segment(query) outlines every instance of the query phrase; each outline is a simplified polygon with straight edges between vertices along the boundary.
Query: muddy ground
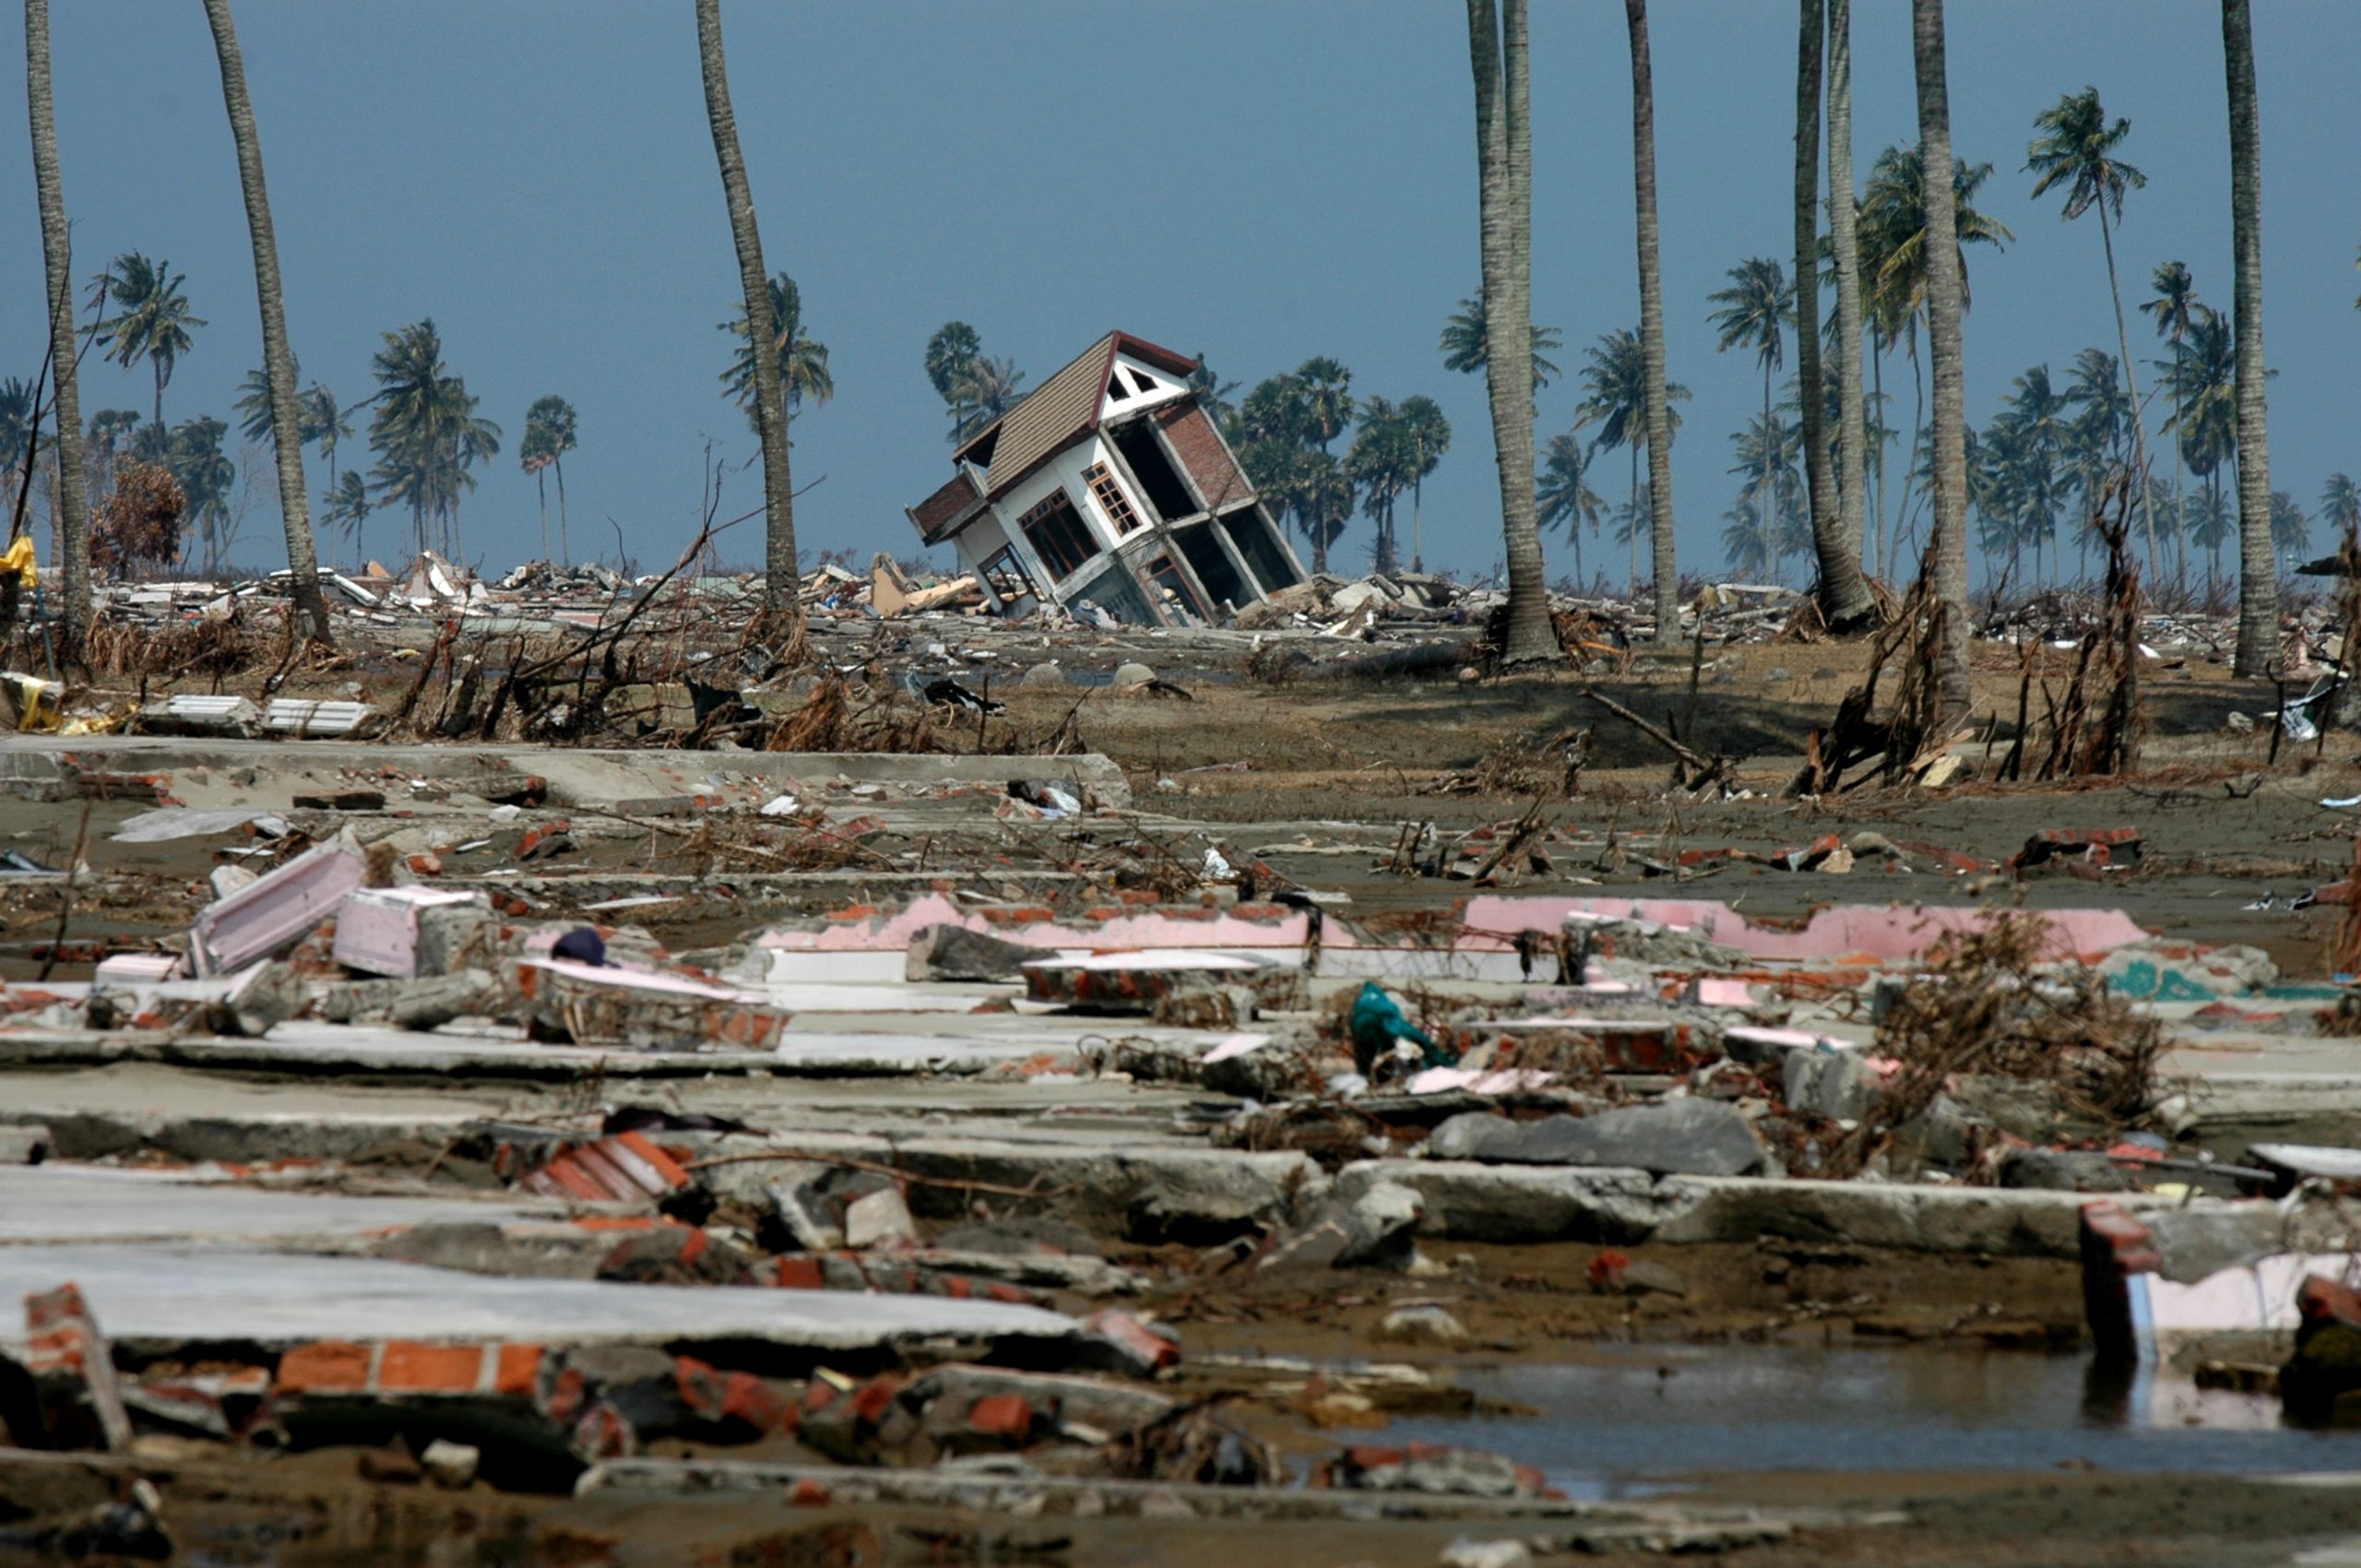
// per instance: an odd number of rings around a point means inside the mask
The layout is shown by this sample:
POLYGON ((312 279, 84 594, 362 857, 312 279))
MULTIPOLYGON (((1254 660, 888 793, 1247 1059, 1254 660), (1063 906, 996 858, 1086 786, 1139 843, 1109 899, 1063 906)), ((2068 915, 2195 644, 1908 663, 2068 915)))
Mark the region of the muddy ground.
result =
MULTIPOLYGON (((1978 695, 1991 744, 1968 746, 1965 779, 1939 790, 1799 801, 1788 795, 1810 727, 1827 721, 1867 659, 1861 647, 1758 645, 1718 649, 1693 681, 1687 649, 1596 680, 1597 690, 1679 732, 1695 750, 1736 758, 1743 796, 1705 801, 1669 790, 1663 749, 1586 697, 1583 677, 1262 686, 1218 666, 1166 671, 1193 699, 1119 695, 1104 687, 998 689, 1009 710, 978 727, 981 750, 1015 749, 1073 717, 1082 742, 1124 768, 1145 834, 1194 847, 1205 837, 1260 860, 1285 879, 1348 895, 1355 916, 1445 907, 1467 885, 1384 867, 1406 823, 1450 832, 1540 809, 1569 838, 1519 889, 1619 888, 1724 899, 1750 915, 1793 916, 1831 901, 2119 906, 2146 927, 2201 941, 2261 946, 2290 978, 2324 976, 2340 909, 2248 909, 2346 876, 2361 814, 2320 803, 2361 793, 2361 742, 2342 733, 2272 754, 2272 720, 2232 733, 2229 713, 2269 714, 2278 691, 2200 660, 2143 665, 2150 740, 2142 774, 2107 784, 2000 785, 1989 781, 2017 708, 2021 667, 2012 649, 1979 648, 1978 695), (1885 869, 1866 856, 1843 877, 1718 861, 1660 876, 1688 849, 1774 849, 1866 830, 1944 848, 1993 869, 1885 869), (2136 826, 2145 851, 2133 871, 2020 880, 1997 867, 2045 828, 2136 826), (1560 758, 1571 730, 1589 731, 1588 761, 1570 795, 1560 758)), ((1153 1519, 1019 1521, 917 1508, 798 1513, 775 1497, 544 1499, 388 1488, 355 1481, 350 1454, 331 1451, 253 1466, 158 1454, 143 1463, 166 1479, 184 1560, 224 1563, 867 1563, 1016 1562, 1156 1565, 1220 1562, 1425 1564, 1465 1526, 1435 1523, 1198 1523, 1179 1533, 1153 1519)), ((1145 1307, 1183 1329, 1192 1357, 1280 1355, 1337 1362, 1369 1355, 1374 1323, 1405 1300, 1443 1301, 1470 1329, 1470 1345, 1450 1355, 1385 1354, 1433 1368, 1554 1360, 1580 1341, 1751 1338, 1947 1343, 1962 1354, 2031 1354, 2077 1344, 2082 1324, 2078 1271, 2062 1261, 1924 1259, 1786 1244, 1635 1250, 1676 1275, 1678 1289, 1631 1299, 1593 1293, 1585 1247, 1439 1249, 1441 1277, 1324 1286, 1225 1271, 1216 1257, 1148 1259, 1169 1271, 1145 1307)), ((1698 1500, 1834 1509, 1827 1525, 1737 1558, 1767 1564, 2262 1563, 2361 1532, 2361 1489, 2082 1472, 1831 1475, 1799 1454, 1794 1472, 1694 1479, 1698 1500)), ((206 896, 202 844, 113 845, 104 835, 139 805, 11 802, 0 845, 59 865, 81 844, 92 874, 65 925, 69 940, 119 944, 177 932, 206 896)), ((0 888, 0 975, 30 975, 59 927, 54 887, 0 888)), ((106 1465, 0 1468, 0 1515, 37 1500, 42 1514, 118 1484, 106 1465)), ((698 907, 648 910, 641 923, 674 952, 710 947, 784 909, 738 915, 698 907)), ((654 832, 592 842, 577 866, 659 867, 680 846, 654 832)), ((1286 1410, 1268 1410, 1256 1427, 1300 1459, 1316 1434, 1286 1410)), ((810 893, 813 910, 860 897, 858 874, 810 893)), ((2061 680, 2071 654, 2050 652, 2044 671, 2061 680)), ((88 974, 66 954, 55 973, 88 974)))

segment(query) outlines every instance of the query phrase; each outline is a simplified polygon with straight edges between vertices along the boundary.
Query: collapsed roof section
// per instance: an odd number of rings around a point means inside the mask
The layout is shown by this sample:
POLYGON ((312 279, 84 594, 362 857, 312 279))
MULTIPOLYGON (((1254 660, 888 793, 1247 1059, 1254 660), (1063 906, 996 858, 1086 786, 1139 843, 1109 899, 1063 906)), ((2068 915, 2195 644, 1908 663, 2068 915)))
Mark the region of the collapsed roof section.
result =
POLYGON ((963 568, 985 584, 988 609, 1005 615, 1056 610, 1096 624, 1202 625, 1225 622, 1241 607, 1303 580, 1303 571, 1191 382, 1199 362, 1125 332, 1109 332, 955 451, 952 479, 907 512, 925 545, 953 544, 963 568))

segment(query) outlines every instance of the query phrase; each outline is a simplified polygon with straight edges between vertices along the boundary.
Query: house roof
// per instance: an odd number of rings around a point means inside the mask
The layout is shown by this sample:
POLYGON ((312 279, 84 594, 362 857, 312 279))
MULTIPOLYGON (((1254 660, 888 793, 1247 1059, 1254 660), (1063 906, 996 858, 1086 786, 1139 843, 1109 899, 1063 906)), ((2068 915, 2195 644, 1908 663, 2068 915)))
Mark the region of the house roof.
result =
POLYGON ((1045 381, 991 424, 962 445, 955 456, 962 459, 990 442, 990 464, 985 481, 986 494, 995 501, 1080 435, 1096 429, 1109 377, 1119 351, 1181 378, 1195 371, 1198 361, 1121 331, 1112 331, 1045 381))
POLYGON ((905 509, 927 545, 938 544, 961 521, 971 515, 982 497, 970 479, 967 468, 963 465, 949 481, 914 507, 905 509))

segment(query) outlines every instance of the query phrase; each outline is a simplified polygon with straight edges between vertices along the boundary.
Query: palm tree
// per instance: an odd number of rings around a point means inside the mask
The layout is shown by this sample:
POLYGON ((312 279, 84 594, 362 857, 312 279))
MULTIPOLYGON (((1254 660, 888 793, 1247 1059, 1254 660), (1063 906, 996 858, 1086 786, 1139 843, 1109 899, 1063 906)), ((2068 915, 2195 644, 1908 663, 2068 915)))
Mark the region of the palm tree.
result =
MULTIPOLYGON (((32 157, 42 239, 59 475, 56 494, 55 548, 63 560, 63 628, 65 656, 78 659, 90 617, 91 589, 88 498, 86 493, 72 295, 70 232, 66 218, 57 149, 50 55, 48 0, 26 0, 27 90, 32 157)), ((16 603, 12 593, 4 614, 13 620, 16 603)), ((25 441, 38 441, 37 428, 25 441)))
POLYGON ((969 364, 954 386, 951 410, 954 422, 950 439, 960 443, 991 425, 1022 399, 1025 373, 1018 369, 1013 357, 979 356, 969 364))
POLYGON ((2008 473, 2019 500, 2015 545, 2031 544, 2035 553, 2035 582, 2041 582, 2040 555, 2043 545, 2055 541, 2069 459, 2072 453, 2071 401, 2053 386, 2047 364, 2034 366, 2015 379, 1999 422, 2008 438, 2008 473))
POLYGON ((373 357, 372 367, 380 389, 367 401, 374 407, 369 442, 378 456, 373 490, 383 505, 405 504, 412 510, 418 549, 429 548, 427 520, 431 515, 444 525, 442 541, 447 552, 457 553, 456 523, 460 494, 478 484, 472 469, 480 460, 498 453, 501 429, 475 413, 479 401, 443 363, 439 334, 430 318, 383 335, 385 347, 373 357))
POLYGON ((1195 394, 1200 407, 1213 422, 1228 435, 1233 433, 1236 410, 1230 398, 1240 384, 1233 382, 1224 383, 1212 369, 1202 352, 1196 356, 1197 364, 1187 378, 1187 386, 1195 394))
POLYGON ((2260 222, 2261 178, 2259 118, 2248 0, 2222 0, 2231 153, 2234 259, 2233 318, 2235 329, 2240 554, 2240 610, 2234 672, 2244 677, 2265 674, 2277 661, 2279 647, 2277 586, 2271 545, 2270 467, 2265 395, 2260 222))
POLYGON ((221 443, 229 428, 223 421, 202 415, 174 425, 169 436, 168 466, 186 494, 185 517, 201 529, 206 544, 204 569, 208 576, 223 565, 231 517, 230 500, 236 475, 235 464, 222 452, 221 443))
MULTIPOLYGON (((1763 374, 1762 421, 1766 427, 1772 423, 1773 378, 1784 363, 1784 326, 1794 315, 1795 298, 1779 261, 1756 255, 1729 269, 1730 286, 1709 296, 1723 308, 1709 318, 1719 331, 1718 350, 1725 351, 1739 345, 1754 349, 1763 374)), ((1757 522, 1766 539, 1772 531, 1767 508, 1771 503, 1771 486, 1767 469, 1758 493, 1758 505, 1766 509, 1757 522)), ((1766 446, 1763 458, 1768 462, 1771 451, 1766 446)))
MULTIPOLYGON (((1793 220, 1795 270, 1794 294, 1798 385, 1817 389, 1822 386, 1820 318, 1819 146, 1821 109, 1821 77, 1827 42, 1822 0, 1799 0, 1793 220)), ((1823 619, 1833 628, 1847 632, 1871 617, 1875 608, 1854 548, 1848 545, 1828 447, 1824 399, 1814 396, 1798 398, 1813 548, 1819 569, 1816 595, 1823 619)))
MULTIPOLYGON (((1876 356, 1871 362, 1879 398, 1882 398, 1881 359, 1900 344, 1912 364, 1916 405, 1896 518, 1911 512, 1910 488, 1922 467, 1916 444, 1925 426, 1925 389, 1917 347, 1919 328, 1925 318, 1927 210, 1924 196, 1924 165, 1919 148, 1890 146, 1875 160, 1858 211, 1857 232, 1876 356)), ((1971 243, 2000 245, 2014 238, 2011 230, 1973 206, 1976 194, 1993 173, 1992 164, 1953 165, 1953 214, 1963 314, 1972 303, 1964 247, 1971 243)), ((1892 571, 1883 498, 1880 495, 1880 570, 1892 571)))
MULTIPOLYGON (((2153 318, 2156 333, 2176 348, 2183 342, 2201 314, 2212 314, 2199 300, 2190 271, 2185 262, 2176 260, 2158 265, 2152 282, 2155 295, 2137 307, 2153 318)), ((2176 464, 2173 494, 2177 506, 2183 495, 2185 467, 2177 442, 2174 444, 2176 464)), ((2185 572, 2185 556, 2180 567, 2185 572)))
POLYGON ((2309 520, 2290 493, 2284 491, 2272 491, 2271 500, 2272 544, 2282 560, 2288 560, 2308 548, 2309 541, 2309 520))
POLYGON ((273 445, 285 541, 291 573, 291 631, 298 628, 308 640, 325 646, 332 642, 330 625, 322 592, 302 455, 304 444, 294 358, 288 338, 279 264, 256 127, 229 0, 203 0, 216 52, 239 171, 255 270, 258 310, 272 415, 273 445))
MULTIPOLYGON (((2165 363, 2165 385, 2175 405, 2167 424, 2189 471, 2206 483, 2208 495, 2201 515, 2207 517, 2228 516, 2221 490, 2222 469, 2238 452, 2236 364, 2231 325, 2211 311, 2200 311, 2185 339, 2175 345, 2172 359, 2165 363)), ((2208 546, 2218 553, 2219 537, 2208 546)))
MULTIPOLYGON (((2078 353, 2072 375, 2061 398, 2074 410, 2067 428, 2063 462, 2079 497, 2079 513, 2083 526, 2077 530, 2078 549, 2086 547, 2093 519, 2110 476, 2124 467, 2128 432, 2132 407, 2113 356, 2094 346, 2078 353)), ((2172 535, 2170 526, 2160 524, 2156 531, 2164 538, 2172 535)))
POLYGON ((1676 391, 1667 374, 1662 297, 1652 65, 1645 0, 1625 0, 1632 96, 1635 241, 1641 310, 1638 341, 1640 421, 1647 449, 1649 513, 1656 623, 1659 641, 1669 642, 1679 638, 1679 588, 1669 448, 1678 416, 1668 407, 1676 391))
POLYGON ((1314 572, 1326 572, 1330 547, 1340 535, 1354 508, 1355 484, 1347 467, 1327 452, 1314 448, 1304 448, 1292 467, 1291 486, 1299 525, 1311 544, 1314 572))
MULTIPOLYGON (((802 328, 799 288, 783 271, 767 280, 776 331, 774 340, 789 420, 805 400, 823 405, 833 398, 834 389, 826 346, 815 342, 802 328)), ((753 420, 753 353, 743 312, 718 327, 737 339, 730 365, 720 375, 728 391, 753 420)))
POLYGON ((342 527, 347 530, 356 564, 363 560, 362 546, 363 525, 374 504, 363 477, 357 470, 346 470, 328 493, 323 509, 323 520, 330 528, 342 527))
POLYGON ((1836 302, 1833 333, 1839 372, 1833 454, 1838 470, 1839 516, 1845 550, 1858 571, 1866 567, 1868 439, 1869 415, 1861 368, 1864 320, 1857 197, 1853 169, 1849 0, 1826 0, 1826 107, 1829 232, 1836 302))
MULTIPOLYGON (((542 489, 544 470, 553 470, 557 479, 561 505, 561 551, 563 559, 570 564, 571 555, 562 464, 563 455, 576 448, 577 414, 573 407, 563 398, 553 394, 537 399, 528 410, 519 452, 523 470, 536 477, 537 492, 542 489)), ((546 493, 540 495, 542 550, 544 557, 548 554, 546 493)))
MULTIPOLYGON (((1447 317, 1439 343, 1446 369, 1465 374, 1481 373, 1488 363, 1483 301, 1479 295, 1462 299, 1458 311, 1447 317)), ((1537 394, 1563 373, 1547 355, 1563 349, 1559 327, 1536 326, 1529 327, 1532 344, 1533 389, 1537 394)))
MULTIPOLYGON (((718 0, 695 0, 695 15, 706 103, 739 266, 751 341, 764 343, 778 340, 755 214, 730 104, 718 0)), ((777 624, 772 630, 793 646, 802 642, 799 564, 793 528, 790 460, 783 388, 777 357, 770 354, 753 355, 754 412, 763 457, 766 532, 765 613, 777 624)))
POLYGON ((1372 397, 1361 403, 1359 426, 1346 462, 1346 470, 1361 493, 1364 512, 1377 527, 1373 558, 1375 571, 1389 574, 1398 569, 1398 547, 1394 517, 1399 495, 1416 483, 1420 456, 1416 434, 1404 416, 1402 407, 1386 398, 1372 397))
MULTIPOLYGON (((1640 463, 1646 456, 1651 493, 1655 486, 1655 409, 1663 407, 1664 445, 1667 449, 1682 419, 1672 404, 1691 398, 1690 390, 1680 384, 1666 382, 1662 398, 1649 398, 1649 362, 1639 333, 1628 328, 1604 334, 1586 350, 1582 377, 1586 392, 1575 413, 1577 425, 1597 423, 1599 432, 1593 439, 1594 451, 1628 448, 1631 458, 1631 477, 1626 506, 1635 519, 1643 495, 1640 463)), ((1630 529, 1625 535, 1633 548, 1631 573, 1636 585, 1638 529, 1630 529)), ((1655 520, 1655 495, 1646 494, 1651 528, 1655 520)))
POLYGON ((337 452, 341 442, 356 434, 344 410, 331 390, 315 382, 298 398, 300 434, 306 443, 318 445, 328 465, 328 481, 331 490, 338 485, 337 452))
POLYGON ((1502 505, 1502 525, 1509 584, 1503 660, 1510 664, 1553 661, 1564 657, 1548 612, 1534 481, 1531 376, 1514 374, 1518 350, 1531 350, 1530 279, 1531 249, 1529 65, 1526 0, 1467 0, 1479 167, 1479 232, 1487 345, 1486 374, 1502 505))
MULTIPOLYGON (((2080 94, 2062 96, 2056 105, 2036 116, 2037 137, 2030 144, 2025 170, 2037 175, 2033 194, 2036 198, 2062 184, 2068 189, 2062 216, 2070 221, 2094 208, 2097 213, 2128 390, 2135 410, 2131 430, 2134 470, 2145 475, 2144 422, 2137 413, 2139 399, 2111 236, 2110 213, 2118 223, 2126 193, 2147 184, 2143 173, 2116 155, 2130 130, 2129 120, 2119 117, 2109 125, 2094 85, 2080 94)), ((2142 505, 2151 575, 2158 571, 2153 520, 2142 505)))
POLYGON ((1745 478, 1722 540, 1732 568, 1755 576, 1776 576, 1786 555, 1812 548, 1805 479, 1797 469, 1801 450, 1800 430, 1777 417, 1776 411, 1753 417, 1731 437, 1734 462, 1728 472, 1745 478), (1747 507, 1754 509, 1751 519, 1743 519, 1747 507))
POLYGON ((945 323, 930 339, 924 354, 925 369, 931 385, 948 406, 957 402, 956 387, 967 378, 981 353, 980 337, 973 327, 964 322, 955 320, 945 323))
MULTIPOLYGON (((140 425, 143 416, 132 410, 101 410, 92 414, 88 422, 88 456, 85 462, 89 478, 89 493, 102 497, 113 490, 116 457, 126 437, 140 425)), ((9 455, 4 429, 0 430, 0 470, 6 470, 17 458, 9 455)), ((6 402, 6 388, 0 388, 0 405, 6 402)), ((10 386, 24 387, 23 382, 11 382, 10 386)), ((0 415, 0 425, 5 425, 5 415, 0 415)))
POLYGON ((92 331, 107 347, 106 356, 129 370, 144 360, 151 365, 156 387, 152 419, 157 428, 163 428, 160 399, 180 357, 194 348, 190 329, 208 325, 204 318, 194 317, 181 288, 185 275, 172 273, 169 261, 151 260, 136 251, 118 255, 93 283, 115 306, 119 314, 97 323, 92 331))
POLYGON ((1355 401, 1349 392, 1350 372, 1338 360, 1319 355, 1300 364, 1293 374, 1304 390, 1309 439, 1324 453, 1335 437, 1351 425, 1355 412, 1355 401))
MULTIPOLYGON (((1968 614, 1965 548, 1966 470, 1962 333, 1964 291, 1955 204, 1936 200, 1927 205, 1924 236, 1925 299, 1932 386, 1933 529, 1928 547, 1928 574, 1939 600, 1941 630, 1937 666, 1943 703, 1952 713, 1964 713, 1973 702, 1968 657, 1968 614)), ((1924 185, 1939 192, 1954 186, 1944 49, 1943 0, 1913 0, 1914 58, 1924 185)))
POLYGON ((2346 474, 2339 472, 2331 476, 2324 489, 2319 505, 2319 516, 2336 533, 2339 538, 2361 531, 2361 488, 2346 474))
MULTIPOLYGON (((18 376, 0 381, 0 476, 5 476, 5 492, 12 505, 15 487, 28 447, 46 447, 41 436, 41 407, 35 386, 18 376)), ((102 416, 93 416, 93 427, 102 416)))
POLYGON ((1440 405, 1431 398, 1421 395, 1406 398, 1400 407, 1400 418, 1413 447, 1415 458, 1411 480, 1414 506, 1412 571, 1422 573, 1422 487, 1424 478, 1433 473, 1451 445, 1452 428, 1440 405))
POLYGON ((1586 522, 1596 534, 1605 509, 1603 501, 1587 482, 1587 470, 1594 452, 1581 437, 1582 424, 1578 422, 1571 430, 1552 435, 1546 444, 1543 468, 1537 481, 1538 521, 1542 527, 1562 526, 1573 552, 1575 583, 1585 584, 1580 543, 1583 527, 1586 522))

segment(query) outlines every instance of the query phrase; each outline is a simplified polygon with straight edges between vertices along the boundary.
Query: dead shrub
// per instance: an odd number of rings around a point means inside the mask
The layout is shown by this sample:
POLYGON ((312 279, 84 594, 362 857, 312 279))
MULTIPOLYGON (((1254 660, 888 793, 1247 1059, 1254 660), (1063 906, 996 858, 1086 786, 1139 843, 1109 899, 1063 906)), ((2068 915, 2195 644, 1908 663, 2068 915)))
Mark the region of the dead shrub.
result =
POLYGON ((121 575, 171 561, 178 554, 187 499, 182 484, 169 470, 158 466, 124 458, 115 465, 113 489, 91 515, 89 546, 92 568, 102 575, 121 575))
POLYGON ((203 678, 215 682, 267 662, 272 656, 272 638, 245 615, 233 612, 227 615, 170 622, 161 626, 103 618, 92 625, 85 642, 85 659, 94 677, 143 677, 203 678))
POLYGON ((2138 1124, 2158 1099, 2158 1066, 2165 1047, 2162 1028, 2083 965, 2054 965, 2048 924, 2037 916, 2006 912, 1966 931, 1946 934, 1928 952, 1929 976, 1911 985, 1878 1028, 1877 1051, 1900 1063, 1859 1123, 1828 1152, 1824 1173, 1840 1178, 1857 1174, 1900 1127, 1928 1109, 1957 1075, 1992 1075, 2053 1084, 2067 1112, 2116 1128, 2138 1124))
POLYGON ((930 712, 923 707, 907 707, 897 705, 891 692, 864 707, 856 707, 849 686, 841 676, 832 671, 823 676, 796 710, 781 717, 771 728, 760 749, 776 752, 924 754, 941 751, 930 712))

